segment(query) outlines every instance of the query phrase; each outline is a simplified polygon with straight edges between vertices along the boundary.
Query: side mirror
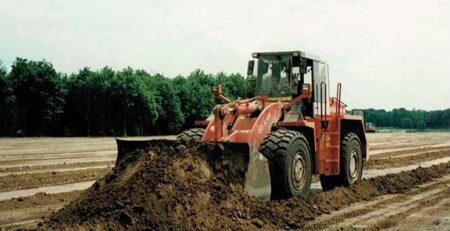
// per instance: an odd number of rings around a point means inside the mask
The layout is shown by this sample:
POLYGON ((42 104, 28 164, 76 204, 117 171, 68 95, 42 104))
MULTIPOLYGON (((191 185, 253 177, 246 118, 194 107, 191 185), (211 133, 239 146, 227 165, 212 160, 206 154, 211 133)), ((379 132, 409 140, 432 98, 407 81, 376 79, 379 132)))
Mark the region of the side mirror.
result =
POLYGON ((250 60, 248 63, 248 67, 247 74, 248 76, 253 75, 254 65, 255 61, 254 60, 250 60))

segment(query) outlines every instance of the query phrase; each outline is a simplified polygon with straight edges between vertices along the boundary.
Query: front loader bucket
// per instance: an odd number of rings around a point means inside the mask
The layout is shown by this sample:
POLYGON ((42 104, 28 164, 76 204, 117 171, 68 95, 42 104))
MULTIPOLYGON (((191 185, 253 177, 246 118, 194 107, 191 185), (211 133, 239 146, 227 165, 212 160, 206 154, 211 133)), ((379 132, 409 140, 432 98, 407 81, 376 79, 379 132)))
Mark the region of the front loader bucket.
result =
POLYGON ((270 200, 271 194, 271 183, 269 166, 267 158, 263 155, 257 150, 251 146, 249 148, 249 162, 247 172, 246 171, 245 189, 248 193, 248 194, 257 198, 262 201, 266 201, 270 200))
POLYGON ((218 177, 223 179, 232 184, 241 184, 249 195, 253 196, 262 201, 266 201, 270 200, 271 192, 271 185, 269 167, 267 158, 258 151, 248 144, 221 142, 199 142, 193 141, 189 142, 166 140, 138 140, 116 139, 118 149, 118 153, 116 163, 116 168, 122 160, 126 160, 122 165, 134 160, 140 157, 143 153, 148 152, 154 149, 159 150, 158 146, 166 146, 175 147, 184 145, 187 151, 201 156, 208 164, 213 173, 218 177))

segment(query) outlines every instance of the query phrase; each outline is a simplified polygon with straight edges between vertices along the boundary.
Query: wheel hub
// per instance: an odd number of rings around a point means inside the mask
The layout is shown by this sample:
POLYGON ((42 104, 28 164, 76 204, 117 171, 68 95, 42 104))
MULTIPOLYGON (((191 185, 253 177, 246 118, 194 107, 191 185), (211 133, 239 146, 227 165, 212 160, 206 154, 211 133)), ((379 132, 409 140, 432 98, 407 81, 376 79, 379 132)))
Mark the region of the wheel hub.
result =
POLYGON ((350 157, 350 159, 349 170, 352 181, 354 181, 357 179, 359 172, 359 164, 358 166, 359 160, 359 156, 357 150, 352 150, 350 157))
POLYGON ((305 161, 303 157, 300 152, 295 154, 294 159, 292 163, 292 174, 293 184, 296 189, 299 190, 302 188, 303 188, 305 180, 306 172, 305 174, 306 168, 305 161))

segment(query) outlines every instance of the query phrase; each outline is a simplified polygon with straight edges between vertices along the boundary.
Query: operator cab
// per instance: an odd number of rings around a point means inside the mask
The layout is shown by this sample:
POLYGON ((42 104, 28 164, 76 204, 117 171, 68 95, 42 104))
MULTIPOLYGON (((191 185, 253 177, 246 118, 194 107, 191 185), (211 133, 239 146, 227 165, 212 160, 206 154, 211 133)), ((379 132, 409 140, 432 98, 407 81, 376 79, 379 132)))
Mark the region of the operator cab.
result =
MULTIPOLYGON (((300 51, 291 51, 289 52, 261 52, 252 54, 253 60, 250 60, 248 66, 248 76, 256 81, 254 95, 267 95, 270 101, 289 101, 293 98, 301 94, 303 90, 309 90, 313 93, 312 97, 313 104, 301 103, 302 115, 311 116, 317 115, 320 101, 320 93, 321 83, 325 81, 326 97, 330 96, 328 86, 329 81, 328 74, 328 65, 323 61, 318 58, 300 51), (256 70, 256 76, 254 73, 256 70)), ((327 108, 326 101, 322 100, 325 107, 327 108)))

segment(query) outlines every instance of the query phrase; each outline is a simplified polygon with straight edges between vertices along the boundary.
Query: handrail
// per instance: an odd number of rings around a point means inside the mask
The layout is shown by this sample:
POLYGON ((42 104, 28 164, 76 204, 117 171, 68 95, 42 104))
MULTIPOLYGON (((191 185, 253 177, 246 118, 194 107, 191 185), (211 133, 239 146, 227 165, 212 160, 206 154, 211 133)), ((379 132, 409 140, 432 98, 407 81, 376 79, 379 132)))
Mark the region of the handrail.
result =
POLYGON ((320 111, 322 124, 322 128, 325 130, 327 130, 328 125, 326 120, 327 114, 327 86, 326 82, 322 81, 320 84, 320 111), (324 114, 323 112, 325 112, 325 116, 324 114))
POLYGON ((336 108, 336 115, 337 117, 340 113, 341 99, 341 90, 342 86, 341 83, 338 83, 337 86, 337 92, 336 94, 338 102, 337 101, 336 108))

